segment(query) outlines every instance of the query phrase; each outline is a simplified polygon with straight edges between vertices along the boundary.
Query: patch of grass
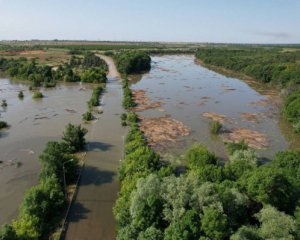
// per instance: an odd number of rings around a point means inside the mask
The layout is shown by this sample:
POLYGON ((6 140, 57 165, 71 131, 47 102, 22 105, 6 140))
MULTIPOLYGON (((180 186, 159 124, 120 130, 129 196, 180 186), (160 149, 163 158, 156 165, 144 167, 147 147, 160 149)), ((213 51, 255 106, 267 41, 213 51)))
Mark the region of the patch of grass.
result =
POLYGON ((35 91, 32 97, 34 99, 40 99, 44 97, 44 95, 39 91, 35 91))
POLYGON ((212 121, 211 124, 211 133, 214 134, 219 134, 220 131, 222 127, 222 124, 218 121, 212 121))
POLYGON ((90 121, 94 119, 94 118, 93 114, 89 111, 87 112, 82 115, 82 119, 85 121, 90 121))

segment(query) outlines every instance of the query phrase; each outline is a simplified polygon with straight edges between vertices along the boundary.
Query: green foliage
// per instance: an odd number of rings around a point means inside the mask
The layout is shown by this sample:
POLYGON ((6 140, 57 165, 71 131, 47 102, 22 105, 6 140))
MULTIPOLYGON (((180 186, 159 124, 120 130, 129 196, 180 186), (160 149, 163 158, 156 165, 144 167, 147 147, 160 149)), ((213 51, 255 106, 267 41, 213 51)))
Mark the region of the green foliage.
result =
POLYGON ((225 164, 224 171, 227 178, 235 181, 242 177, 246 172, 252 171, 258 166, 257 157, 254 151, 252 150, 235 150, 233 154, 229 157, 229 159, 225 164))
POLYGON ((81 75, 81 81, 87 83, 105 83, 107 80, 106 76, 106 72, 98 68, 91 68, 93 69, 84 70, 82 74, 81 75))
POLYGON ((23 99, 24 98, 24 94, 23 91, 20 91, 18 94, 18 98, 23 99))
POLYGON ((16 233, 14 229, 11 225, 6 224, 2 226, 0 230, 0 240, 16 240, 18 239, 16 233))
POLYGON ((124 108, 127 109, 129 109, 136 106, 135 105, 133 98, 133 95, 131 89, 129 87, 128 80, 126 77, 123 81, 123 103, 122 103, 124 108))
POLYGON ((127 119, 127 114, 126 113, 122 113, 120 118, 121 118, 122 121, 126 121, 127 119))
MULTIPOLYGON (((40 184, 29 189, 25 195, 24 199, 22 203, 19 217, 17 221, 24 221, 27 217, 31 217, 36 220, 33 225, 33 231, 37 231, 40 236, 44 236, 57 227, 61 218, 62 211, 64 206, 64 195, 60 185, 59 184, 57 178, 53 177, 49 177, 48 179, 42 180, 40 184)), ((16 231, 18 235, 18 231, 16 230, 16 231)))
POLYGON ((88 111, 82 115, 82 119, 85 121, 90 121, 94 119, 94 118, 93 114, 89 111, 88 111))
POLYGON ((247 226, 241 226, 243 227, 239 228, 237 232, 230 237, 230 240, 263 240, 259 235, 258 230, 255 228, 247 226))
POLYGON ((8 126, 8 124, 4 121, 0 121, 0 130, 4 128, 7 128, 8 126))
POLYGON ((222 127, 222 124, 218 121, 212 121, 211 124, 211 133, 214 134, 218 134, 220 131, 222 127))
POLYGON ((292 239, 290 240, 295 239, 296 229, 296 224, 294 219, 290 216, 282 212, 280 212, 273 207, 271 206, 265 206, 256 216, 259 221, 261 224, 259 231, 261 237, 266 240, 279 239, 288 239, 286 240, 292 239))
POLYGON ((39 99, 44 97, 45 96, 41 93, 43 92, 37 91, 35 91, 32 97, 34 99, 39 99))
POLYGON ((81 127, 81 125, 76 126, 71 124, 68 124, 65 129, 65 131, 63 134, 63 140, 67 145, 71 152, 76 152, 84 149, 85 143, 86 145, 85 138, 86 133, 87 135, 87 131, 86 129, 81 127))
POLYGON ((285 101, 283 110, 283 114, 287 120, 294 124, 295 125, 293 125, 296 132, 298 132, 300 128, 299 126, 300 118, 300 92, 299 90, 289 95, 285 101))
POLYGON ((114 58, 119 72, 126 74, 141 73, 147 71, 149 71, 151 67, 151 59, 149 55, 144 52, 140 51, 125 51, 115 55, 114 58))
POLYGON ((70 154, 70 150, 69 146, 65 143, 59 142, 48 142, 44 150, 39 157, 39 161, 42 163, 41 179, 46 179, 54 175, 60 182, 62 186, 63 182, 63 164, 68 161, 68 164, 65 164, 65 174, 67 182, 72 182, 76 179, 78 170, 78 160, 75 156, 70 154), (73 159, 73 161, 69 160, 73 159))
POLYGON ((293 203, 293 198, 294 190, 292 184, 281 169, 276 168, 268 166, 262 166, 255 171, 249 172, 243 176, 240 180, 240 184, 245 189, 249 196, 260 202, 271 205, 281 210, 289 212, 289 211, 293 211, 295 203, 293 203))
POLYGON ((203 214, 201 218, 201 226, 206 235, 210 238, 218 240, 224 239, 228 234, 227 221, 227 217, 220 209, 213 207, 207 207, 209 208, 205 208, 203 214))
POLYGON ((87 103, 90 110, 92 107, 99 106, 100 102, 100 96, 103 90, 104 89, 100 86, 97 86, 95 89, 94 87, 91 97, 87 103))
POLYGON ((215 155, 213 153, 209 152, 205 146, 201 145, 197 144, 199 145, 195 145, 187 151, 186 156, 185 156, 189 169, 200 169, 207 164, 213 164, 213 165, 217 164, 217 159, 215 155))
POLYGON ((108 70, 108 67, 105 61, 91 52, 86 52, 85 56, 84 54, 84 60, 83 58, 82 65, 86 68, 96 68, 105 72, 108 70))
POLYGON ((8 105, 6 100, 4 99, 3 98, 1 105, 1 107, 6 108, 7 106, 8 105))
POLYGON ((228 155, 232 155, 236 150, 247 150, 248 148, 248 146, 246 142, 244 141, 246 140, 241 140, 241 141, 237 143, 231 142, 226 143, 228 153, 230 154, 228 155))

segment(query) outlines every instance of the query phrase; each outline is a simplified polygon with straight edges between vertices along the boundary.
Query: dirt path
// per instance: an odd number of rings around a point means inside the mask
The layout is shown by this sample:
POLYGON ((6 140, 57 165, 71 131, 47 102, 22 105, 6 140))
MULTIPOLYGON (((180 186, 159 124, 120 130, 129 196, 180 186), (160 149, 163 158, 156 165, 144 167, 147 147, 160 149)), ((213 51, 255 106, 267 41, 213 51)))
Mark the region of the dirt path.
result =
POLYGON ((108 76, 108 83, 103 98, 103 112, 98 122, 92 124, 89 129, 88 142, 88 150, 86 163, 79 186, 78 192, 75 200, 71 208, 68 218, 68 228, 64 239, 73 240, 106 240, 115 239, 116 235, 116 224, 113 216, 112 209, 116 199, 119 188, 119 183, 117 180, 117 169, 122 156, 123 144, 123 137, 126 133, 124 128, 121 127, 119 114, 121 114, 123 110, 121 106, 122 98, 122 91, 120 79, 118 79, 119 75, 113 63, 111 58, 107 57, 102 57, 109 65, 110 72, 108 76))
POLYGON ((115 64, 114 63, 113 59, 111 57, 103 55, 97 55, 100 57, 108 64, 109 70, 108 74, 107 75, 108 78, 119 78, 121 77, 120 74, 117 69, 115 64))

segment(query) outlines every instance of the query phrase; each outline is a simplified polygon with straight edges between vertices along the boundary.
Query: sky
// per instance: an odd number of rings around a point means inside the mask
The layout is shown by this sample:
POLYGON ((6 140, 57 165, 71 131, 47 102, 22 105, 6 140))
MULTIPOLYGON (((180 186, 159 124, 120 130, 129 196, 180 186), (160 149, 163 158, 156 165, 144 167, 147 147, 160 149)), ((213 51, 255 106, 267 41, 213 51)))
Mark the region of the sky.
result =
POLYGON ((0 40, 29 40, 33 39, 48 40, 56 39, 63 40, 138 41, 194 42, 235 43, 300 43, 300 0, 0 0, 0 40))

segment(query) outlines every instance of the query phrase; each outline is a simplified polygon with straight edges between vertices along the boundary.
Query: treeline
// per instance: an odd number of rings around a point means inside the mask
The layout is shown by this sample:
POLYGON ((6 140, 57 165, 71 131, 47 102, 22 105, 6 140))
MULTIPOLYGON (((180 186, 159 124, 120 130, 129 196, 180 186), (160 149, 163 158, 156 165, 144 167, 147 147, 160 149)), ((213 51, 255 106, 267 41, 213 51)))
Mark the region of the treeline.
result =
POLYGON ((300 208, 298 203, 300 195, 300 176, 294 172, 300 172, 300 153, 291 151, 279 152, 273 161, 265 165, 260 164, 253 150, 249 149, 243 144, 231 144, 230 148, 231 154, 225 165, 220 164, 216 156, 201 145, 196 145, 186 152, 187 171, 183 174, 176 176, 171 166, 162 166, 159 156, 148 147, 145 139, 137 124, 133 122, 126 140, 125 151, 125 157, 119 170, 119 176, 121 183, 121 190, 114 209, 114 213, 118 224, 118 240, 136 239, 141 240, 151 239, 160 240, 199 240, 212 239, 216 240, 229 239, 233 240, 250 239, 264 240, 269 239, 300 239, 300 208))
POLYGON ((142 51, 124 51, 114 55, 114 59, 119 72, 126 74, 140 73, 148 71, 151 69, 151 60, 150 56, 146 53, 142 51))
POLYGON ((49 236, 59 227, 64 216, 64 209, 67 202, 64 186, 64 170, 67 184, 73 183, 78 175, 78 159, 74 153, 83 149, 85 145, 85 137, 87 130, 78 125, 67 124, 64 134, 61 142, 48 142, 45 148, 39 157, 42 168, 39 178, 39 184, 29 189, 25 194, 24 199, 21 205, 19 215, 10 225, 6 224, 0 229, 0 239, 5 240, 24 240, 49 239, 49 236))
POLYGON ((300 50, 294 51, 283 51, 283 49, 277 48, 244 48, 240 49, 222 48, 214 47, 216 48, 201 48, 197 50, 196 57, 202 60, 205 64, 209 64, 226 68, 238 72, 246 74, 265 83, 271 82, 277 85, 286 86, 289 84, 300 84, 300 50))
MULTIPOLYGON (((296 49, 292 49, 291 51, 286 51, 280 47, 267 48, 259 47, 244 47, 239 49, 235 48, 222 48, 217 47, 213 48, 200 48, 195 56, 206 64, 222 67, 250 76, 265 83, 270 83, 281 89, 282 88, 287 89, 288 94, 293 91, 299 89, 300 81, 300 50, 296 49)), ((299 111, 300 102, 299 91, 287 97, 283 109, 284 117, 292 123, 296 132, 300 132, 300 109, 299 111)))
POLYGON ((123 90, 123 100, 122 104, 125 109, 127 110, 133 107, 135 107, 136 104, 135 103, 133 99, 133 95, 130 88, 129 87, 129 82, 127 76, 126 76, 122 82, 123 86, 122 84, 123 90))
POLYGON ((27 60, 26 58, 10 59, 4 58, 0 58, 0 71, 3 72, 12 78, 23 80, 29 80, 32 84, 33 87, 38 87, 42 86, 47 87, 53 87, 57 81, 74 82, 80 81, 85 82, 97 83, 101 83, 106 81, 106 72, 108 71, 108 67, 106 63, 101 58, 97 56, 93 53, 88 52, 82 58, 80 57, 72 56, 68 63, 61 64, 55 68, 47 65, 43 66, 39 65, 35 60, 27 60))

